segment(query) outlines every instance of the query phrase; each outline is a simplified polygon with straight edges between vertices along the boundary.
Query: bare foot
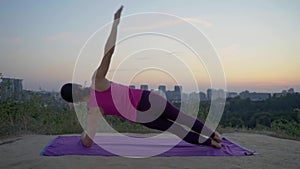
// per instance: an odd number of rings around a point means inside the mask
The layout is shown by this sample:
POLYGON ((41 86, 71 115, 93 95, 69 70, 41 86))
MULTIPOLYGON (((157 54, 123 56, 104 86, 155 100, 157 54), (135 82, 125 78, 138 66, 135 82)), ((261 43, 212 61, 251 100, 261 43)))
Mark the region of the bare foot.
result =
POLYGON ((222 142, 222 138, 220 137, 218 133, 215 132, 215 135, 212 139, 218 143, 221 143, 222 142))
POLYGON ((209 145, 215 148, 220 149, 221 149, 222 146, 221 143, 219 143, 213 140, 211 140, 211 145, 209 145))

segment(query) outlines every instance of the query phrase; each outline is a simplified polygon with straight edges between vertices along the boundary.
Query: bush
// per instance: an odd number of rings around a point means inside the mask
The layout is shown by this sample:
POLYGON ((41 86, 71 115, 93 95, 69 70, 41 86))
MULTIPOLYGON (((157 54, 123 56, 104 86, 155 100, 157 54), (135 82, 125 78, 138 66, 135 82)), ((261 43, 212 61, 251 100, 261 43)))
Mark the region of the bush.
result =
POLYGON ((290 121, 283 119, 279 119, 274 121, 271 123, 271 129, 276 132, 279 133, 284 133, 293 137, 300 137, 300 124, 294 121, 290 121))
POLYGON ((48 134, 55 134, 70 133, 79 132, 82 130, 80 125, 77 120, 75 112, 68 108, 68 105, 57 102, 52 98, 45 99, 44 97, 36 95, 32 95, 31 99, 12 100, 14 99, 2 100, 0 103, 0 136, 9 135, 19 133, 25 133, 48 134))

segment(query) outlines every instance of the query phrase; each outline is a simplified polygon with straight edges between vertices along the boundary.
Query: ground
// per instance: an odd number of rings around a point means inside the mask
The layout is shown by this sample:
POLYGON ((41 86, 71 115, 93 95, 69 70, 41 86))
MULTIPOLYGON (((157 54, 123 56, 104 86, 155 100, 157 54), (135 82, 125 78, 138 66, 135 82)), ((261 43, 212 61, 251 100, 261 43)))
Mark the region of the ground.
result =
POLYGON ((79 156, 70 156, 50 157, 40 156, 40 153, 44 147, 46 145, 57 136, 29 135, 12 137, 0 140, 0 169, 41 169, 54 169, 58 168, 71 169, 91 169, 98 168, 109 169, 114 168, 119 169, 123 168, 134 169, 145 169, 150 168, 161 169, 185 169, 200 168, 245 169, 281 169, 285 168, 294 169, 299 168, 300 164, 300 141, 281 139, 263 135, 244 133, 228 133, 222 135, 241 145, 259 153, 253 156, 233 157, 156 157, 135 159, 131 158, 119 157, 79 156))

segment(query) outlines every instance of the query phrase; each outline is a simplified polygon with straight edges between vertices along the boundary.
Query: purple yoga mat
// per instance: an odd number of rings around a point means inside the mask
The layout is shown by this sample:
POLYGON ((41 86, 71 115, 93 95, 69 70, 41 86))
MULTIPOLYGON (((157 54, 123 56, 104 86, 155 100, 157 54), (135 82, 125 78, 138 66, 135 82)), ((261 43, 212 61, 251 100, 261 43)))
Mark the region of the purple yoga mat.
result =
POLYGON ((106 156, 129 156, 144 157, 151 156, 156 153, 167 148, 168 150, 155 155, 156 156, 240 156, 253 155, 254 152, 246 149, 232 142, 225 138, 223 138, 222 145, 222 149, 216 149, 209 146, 194 145, 180 140, 176 138, 146 138, 149 140, 147 142, 143 142, 140 138, 136 138, 121 136, 96 136, 94 140, 97 144, 94 143, 92 147, 86 148, 81 144, 79 136, 58 136, 47 145, 42 152, 41 155, 48 156, 78 155, 106 156), (173 143, 178 143, 176 146, 172 147, 173 143))

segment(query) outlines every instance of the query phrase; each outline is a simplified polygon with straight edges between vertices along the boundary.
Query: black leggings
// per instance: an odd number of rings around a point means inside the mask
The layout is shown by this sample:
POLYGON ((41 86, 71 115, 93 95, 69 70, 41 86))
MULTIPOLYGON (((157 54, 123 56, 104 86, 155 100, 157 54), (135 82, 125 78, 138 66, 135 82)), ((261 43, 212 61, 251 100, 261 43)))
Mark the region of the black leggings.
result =
MULTIPOLYGON (((152 121, 148 122, 141 122, 139 123, 149 128, 164 131, 168 130, 170 132, 176 135, 188 143, 206 145, 211 145, 211 139, 202 136, 199 133, 203 134, 212 138, 214 137, 215 133, 207 127, 198 119, 188 115, 181 111, 168 101, 167 100, 166 106, 164 110, 157 118, 152 121), (180 125, 185 125, 192 130, 188 131, 180 125), (189 124, 193 122, 193 124, 189 124)), ((149 99, 150 91, 143 91, 143 92, 138 108, 138 110, 142 112, 148 110, 151 106, 151 111, 152 109, 149 99)), ((158 102, 166 102, 165 98, 161 97, 160 95, 151 93, 151 97, 158 102)), ((137 119, 139 120, 145 118, 145 114, 137 113, 137 119)), ((148 116, 154 114, 157 112, 148 112, 148 116)), ((151 105, 154 106, 156 105, 151 105)))

